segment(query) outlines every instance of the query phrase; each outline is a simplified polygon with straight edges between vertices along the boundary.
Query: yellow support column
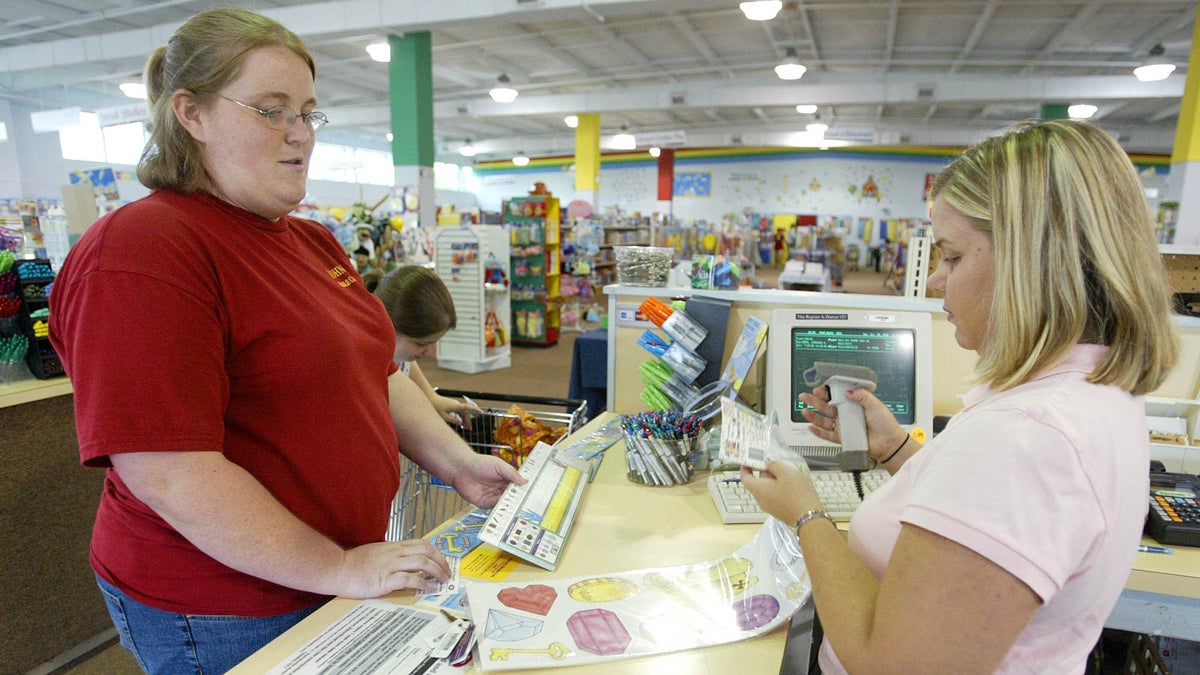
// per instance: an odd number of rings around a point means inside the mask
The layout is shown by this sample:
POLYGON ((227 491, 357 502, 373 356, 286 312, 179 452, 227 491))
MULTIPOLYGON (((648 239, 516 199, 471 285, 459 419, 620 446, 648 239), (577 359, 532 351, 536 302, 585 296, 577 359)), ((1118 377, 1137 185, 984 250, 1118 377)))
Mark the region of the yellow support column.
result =
POLYGON ((1167 199, 1179 203, 1175 238, 1174 243, 1184 245, 1200 245, 1200 20, 1195 22, 1187 75, 1181 109, 1178 119, 1172 156, 1167 199))
POLYGON ((578 117, 578 124, 575 135, 575 192, 574 199, 588 202, 597 214, 600 210, 598 198, 599 194, 599 173, 601 161, 600 144, 600 113, 580 113, 578 117))

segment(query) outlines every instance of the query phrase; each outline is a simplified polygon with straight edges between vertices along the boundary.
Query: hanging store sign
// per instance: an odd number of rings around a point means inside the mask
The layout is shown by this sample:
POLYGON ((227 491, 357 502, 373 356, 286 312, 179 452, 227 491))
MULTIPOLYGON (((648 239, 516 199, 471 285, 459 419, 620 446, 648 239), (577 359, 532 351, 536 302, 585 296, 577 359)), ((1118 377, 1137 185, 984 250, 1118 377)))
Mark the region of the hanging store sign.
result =
POLYGON ((869 129, 858 129, 830 128, 824 134, 824 139, 829 140, 845 141, 851 143, 872 145, 877 143, 875 130, 869 129))
POLYGON ((683 145, 686 141, 686 132, 683 130, 672 130, 668 131, 647 132, 635 134, 636 143, 636 147, 666 147, 683 145))
POLYGON ((104 108, 96 111, 99 127, 105 127, 144 121, 149 118, 149 111, 146 103, 142 102, 104 108))

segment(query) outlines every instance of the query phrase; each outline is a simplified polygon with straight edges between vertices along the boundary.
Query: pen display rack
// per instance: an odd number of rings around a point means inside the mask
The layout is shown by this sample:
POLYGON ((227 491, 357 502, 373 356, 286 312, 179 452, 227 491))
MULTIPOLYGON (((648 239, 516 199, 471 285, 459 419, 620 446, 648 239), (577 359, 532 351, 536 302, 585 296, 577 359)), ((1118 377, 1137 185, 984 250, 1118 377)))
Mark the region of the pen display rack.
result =
POLYGON ((648 412, 621 418, 626 450, 627 476, 632 482, 645 485, 658 486, 682 485, 690 481, 695 472, 697 439, 703 425, 697 416, 673 412, 648 412))
POLYGON ((16 332, 24 336, 27 349, 24 354, 24 360, 30 372, 38 379, 46 379, 65 375, 62 364, 49 339, 49 299, 55 276, 50 260, 40 259, 16 260, 12 270, 16 275, 16 294, 19 304, 16 320, 16 332))

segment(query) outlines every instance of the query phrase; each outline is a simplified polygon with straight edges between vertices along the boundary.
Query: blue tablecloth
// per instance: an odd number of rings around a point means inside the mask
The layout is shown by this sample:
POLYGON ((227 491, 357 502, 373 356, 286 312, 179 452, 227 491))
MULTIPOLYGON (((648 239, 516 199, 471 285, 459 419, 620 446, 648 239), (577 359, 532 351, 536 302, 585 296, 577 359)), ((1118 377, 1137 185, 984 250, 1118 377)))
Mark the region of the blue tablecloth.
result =
POLYGON ((607 329, 597 329, 580 334, 575 340, 568 398, 587 401, 587 416, 589 420, 605 410, 607 397, 607 346, 608 333, 607 329))

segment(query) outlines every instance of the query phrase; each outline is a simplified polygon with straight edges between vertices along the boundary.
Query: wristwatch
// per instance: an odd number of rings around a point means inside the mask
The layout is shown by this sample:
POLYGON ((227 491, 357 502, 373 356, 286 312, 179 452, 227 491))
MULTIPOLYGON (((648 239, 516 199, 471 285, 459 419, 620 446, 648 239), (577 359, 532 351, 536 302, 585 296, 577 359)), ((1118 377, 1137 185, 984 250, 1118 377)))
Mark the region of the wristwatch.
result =
POLYGON ((792 527, 798 538, 800 529, 806 524, 811 521, 818 518, 824 518, 836 526, 836 524, 831 515, 826 511, 822 509, 812 509, 800 516, 792 527))

